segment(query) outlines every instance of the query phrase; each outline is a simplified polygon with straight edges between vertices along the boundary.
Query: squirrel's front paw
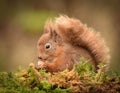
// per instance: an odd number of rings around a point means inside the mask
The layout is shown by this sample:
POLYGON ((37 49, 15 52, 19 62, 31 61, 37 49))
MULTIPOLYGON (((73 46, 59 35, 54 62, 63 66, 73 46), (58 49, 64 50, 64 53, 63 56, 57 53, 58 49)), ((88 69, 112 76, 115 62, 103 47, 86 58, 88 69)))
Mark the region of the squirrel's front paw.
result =
POLYGON ((38 61, 38 65, 34 68, 38 70, 46 68, 45 67, 45 63, 41 61, 38 61))

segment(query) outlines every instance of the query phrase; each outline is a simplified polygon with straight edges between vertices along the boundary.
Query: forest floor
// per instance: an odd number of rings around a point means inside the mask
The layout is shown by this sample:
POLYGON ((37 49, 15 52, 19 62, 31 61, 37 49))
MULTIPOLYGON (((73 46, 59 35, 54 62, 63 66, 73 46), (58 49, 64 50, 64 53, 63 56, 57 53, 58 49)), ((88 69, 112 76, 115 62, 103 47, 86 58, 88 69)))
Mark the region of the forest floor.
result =
POLYGON ((75 65, 73 69, 70 71, 67 69, 63 71, 54 73, 52 74, 43 70, 39 70, 39 71, 35 69, 34 64, 29 64, 31 65, 27 68, 22 69, 20 66, 17 72, 0 72, 0 93, 120 93, 120 75, 117 74, 117 73, 110 71, 108 72, 110 73, 103 71, 105 70, 105 66, 104 64, 100 64, 97 72, 95 72, 92 66, 86 62, 84 60, 83 63, 79 65, 75 65))

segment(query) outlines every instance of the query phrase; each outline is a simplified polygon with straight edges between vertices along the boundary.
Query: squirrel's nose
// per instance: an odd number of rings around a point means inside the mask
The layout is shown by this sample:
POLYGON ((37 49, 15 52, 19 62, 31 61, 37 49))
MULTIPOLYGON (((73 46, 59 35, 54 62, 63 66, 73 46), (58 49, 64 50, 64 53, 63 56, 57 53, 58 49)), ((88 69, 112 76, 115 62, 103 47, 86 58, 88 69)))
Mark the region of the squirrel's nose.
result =
POLYGON ((42 53, 38 52, 38 58, 39 60, 43 60, 43 56, 42 53))
POLYGON ((43 57, 42 55, 38 55, 38 59, 44 61, 46 60, 46 58, 43 54, 43 57))
POLYGON ((38 56, 38 59, 42 60, 42 57, 40 56, 38 56))

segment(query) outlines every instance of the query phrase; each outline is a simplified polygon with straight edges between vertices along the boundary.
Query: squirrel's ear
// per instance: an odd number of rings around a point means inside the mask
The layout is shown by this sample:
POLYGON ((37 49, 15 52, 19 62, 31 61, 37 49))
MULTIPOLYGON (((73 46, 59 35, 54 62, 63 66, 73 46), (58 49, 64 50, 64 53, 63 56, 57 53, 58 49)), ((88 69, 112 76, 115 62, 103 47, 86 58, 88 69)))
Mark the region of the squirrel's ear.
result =
POLYGON ((59 36, 55 30, 53 30, 51 36, 52 34, 52 37, 53 41, 59 44, 62 44, 62 40, 60 36, 60 34, 59 36))
POLYGON ((50 19, 48 20, 47 20, 46 24, 45 22, 44 33, 51 33, 51 32, 53 28, 53 23, 51 19, 50 19))
POLYGON ((44 32, 45 33, 52 33, 51 30, 52 32, 52 28, 50 27, 45 27, 44 32))

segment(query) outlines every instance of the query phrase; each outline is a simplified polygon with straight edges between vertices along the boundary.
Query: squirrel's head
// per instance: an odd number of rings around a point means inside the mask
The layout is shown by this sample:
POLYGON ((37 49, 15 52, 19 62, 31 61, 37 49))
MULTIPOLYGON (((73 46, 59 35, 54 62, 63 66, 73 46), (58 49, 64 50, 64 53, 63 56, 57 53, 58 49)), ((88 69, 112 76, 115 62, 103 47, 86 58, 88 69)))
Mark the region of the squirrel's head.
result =
POLYGON ((60 55, 61 52, 62 54, 62 40, 55 30, 53 25, 51 21, 50 21, 46 23, 43 35, 39 38, 37 46, 38 50, 38 56, 39 60, 43 61, 43 62, 47 61, 52 62, 56 57, 60 55))

